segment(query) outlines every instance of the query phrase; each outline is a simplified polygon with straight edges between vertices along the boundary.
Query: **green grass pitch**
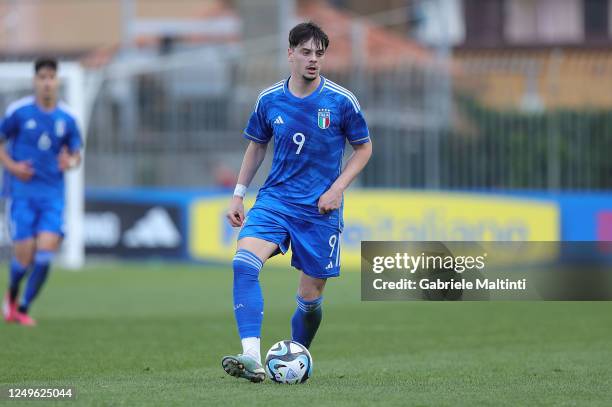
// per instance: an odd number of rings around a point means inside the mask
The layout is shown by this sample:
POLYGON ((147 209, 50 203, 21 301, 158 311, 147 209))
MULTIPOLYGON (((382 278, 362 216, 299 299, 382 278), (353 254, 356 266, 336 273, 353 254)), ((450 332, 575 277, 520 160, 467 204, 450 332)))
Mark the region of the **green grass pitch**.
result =
MULTIPOLYGON (((0 387, 75 386, 77 402, 43 402, 47 405, 102 405, 125 406, 154 405, 219 405, 270 406, 292 404, 318 406, 392 405, 433 406, 483 405, 496 406, 540 405, 545 406, 612 406, 612 304, 604 302, 489 302, 455 303, 403 302, 369 303, 360 301, 359 274, 351 271, 331 281, 325 294, 323 323, 311 349, 314 361, 314 376, 305 385, 283 386, 268 381, 258 385, 228 377, 219 366, 222 355, 240 352, 231 303, 231 269, 219 267, 132 263, 90 266, 83 272, 55 271, 33 311, 40 325, 33 329, 12 325, 0 324, 0 387)), ((263 352, 277 340, 289 338, 297 278, 296 271, 263 269, 262 280, 265 293, 263 352)), ((40 405, 41 401, 23 402, 0 400, 4 405, 40 405)))

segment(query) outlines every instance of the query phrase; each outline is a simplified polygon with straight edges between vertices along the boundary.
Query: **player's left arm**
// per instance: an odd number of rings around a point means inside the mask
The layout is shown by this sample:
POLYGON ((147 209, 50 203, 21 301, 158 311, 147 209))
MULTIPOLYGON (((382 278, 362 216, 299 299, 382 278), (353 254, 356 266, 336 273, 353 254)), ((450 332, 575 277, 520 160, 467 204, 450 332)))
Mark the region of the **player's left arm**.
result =
POLYGON ((340 175, 326 192, 319 198, 318 207, 320 213, 328 213, 340 207, 342 202, 343 193, 357 176, 361 172, 368 162, 372 154, 372 142, 370 141, 360 144, 353 144, 354 151, 340 175))
POLYGON ((66 144, 61 148, 58 160, 59 167, 61 171, 66 171, 78 167, 82 160, 81 151, 82 143, 81 134, 75 121, 69 121, 68 136, 66 139, 66 144))

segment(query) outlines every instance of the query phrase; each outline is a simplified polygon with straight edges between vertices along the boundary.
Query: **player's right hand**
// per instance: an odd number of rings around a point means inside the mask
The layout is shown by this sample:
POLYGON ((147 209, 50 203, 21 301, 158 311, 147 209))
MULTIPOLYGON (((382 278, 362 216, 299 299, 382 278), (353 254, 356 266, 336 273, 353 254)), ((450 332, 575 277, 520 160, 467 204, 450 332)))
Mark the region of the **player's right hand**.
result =
POLYGON ((7 169, 15 176, 22 181, 29 181, 34 174, 34 169, 33 169, 30 161, 20 161, 16 162, 7 169))
POLYGON ((233 196, 233 197, 230 203, 228 211, 226 215, 227 219, 232 227, 241 227, 244 222, 244 210, 243 199, 237 196, 233 196))

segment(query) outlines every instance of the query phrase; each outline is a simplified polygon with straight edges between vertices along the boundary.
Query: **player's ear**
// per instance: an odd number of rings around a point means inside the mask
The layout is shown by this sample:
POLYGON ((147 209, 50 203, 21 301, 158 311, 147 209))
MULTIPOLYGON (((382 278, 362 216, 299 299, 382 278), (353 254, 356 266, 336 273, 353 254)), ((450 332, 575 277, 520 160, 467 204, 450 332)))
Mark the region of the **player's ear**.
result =
POLYGON ((290 47, 287 52, 288 52, 288 60, 289 62, 293 62, 294 50, 294 49, 290 47))

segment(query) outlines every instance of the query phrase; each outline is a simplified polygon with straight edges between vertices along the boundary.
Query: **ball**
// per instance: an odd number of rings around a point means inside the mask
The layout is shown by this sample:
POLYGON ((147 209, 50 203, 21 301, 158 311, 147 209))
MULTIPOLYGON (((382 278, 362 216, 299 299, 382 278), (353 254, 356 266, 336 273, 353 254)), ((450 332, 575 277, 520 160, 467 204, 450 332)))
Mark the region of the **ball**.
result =
POLYGON ((283 340, 274 344, 267 353, 265 361, 265 370, 268 377, 275 382, 285 384, 294 384, 303 383, 312 375, 313 361, 308 349, 296 342, 289 340, 283 340))

